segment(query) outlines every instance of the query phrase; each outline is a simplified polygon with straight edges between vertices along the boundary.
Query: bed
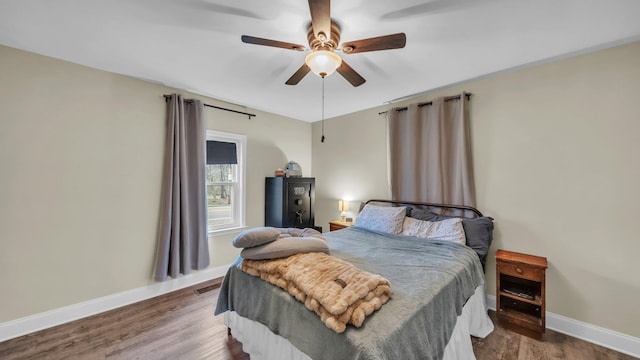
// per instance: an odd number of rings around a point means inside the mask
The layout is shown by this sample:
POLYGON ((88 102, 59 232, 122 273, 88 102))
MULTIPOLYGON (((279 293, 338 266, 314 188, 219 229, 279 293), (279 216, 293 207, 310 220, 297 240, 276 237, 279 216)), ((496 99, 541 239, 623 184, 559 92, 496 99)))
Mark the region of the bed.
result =
MULTIPOLYGON (((238 258, 225 275, 215 312, 224 315, 230 333, 243 343, 243 349, 254 359, 474 359, 470 335, 484 337, 493 331, 493 325, 487 315, 483 265, 491 238, 492 222, 475 209, 458 206, 379 200, 370 200, 353 227, 323 234, 328 242, 331 255, 348 262, 368 272, 381 275, 390 281, 393 293, 390 300, 367 318, 360 328, 349 325, 344 332, 338 333, 325 326, 316 315, 284 290, 241 270, 242 258, 238 258), (407 223, 451 221, 463 225, 458 216, 443 215, 442 210, 471 211, 473 221, 482 222, 489 231, 488 238, 480 250, 476 239, 466 239, 466 246, 436 237, 427 239, 407 234, 407 223), (386 229, 390 219, 379 220, 377 213, 366 212, 372 207, 394 209, 404 208, 404 212, 393 219, 396 232, 386 229), (402 218, 401 230, 397 232, 398 218, 402 218)), ((464 226, 466 237, 475 236, 474 223, 469 222, 464 226)))

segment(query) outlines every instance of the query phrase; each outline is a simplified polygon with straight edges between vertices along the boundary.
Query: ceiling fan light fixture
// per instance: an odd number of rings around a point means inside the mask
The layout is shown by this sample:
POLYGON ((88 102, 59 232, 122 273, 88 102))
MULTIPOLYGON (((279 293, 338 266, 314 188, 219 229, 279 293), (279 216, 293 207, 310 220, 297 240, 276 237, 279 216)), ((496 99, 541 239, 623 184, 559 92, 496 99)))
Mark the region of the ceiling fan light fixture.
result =
POLYGON ((305 62, 312 72, 317 75, 323 78, 332 74, 341 65, 342 61, 341 57, 332 51, 324 50, 317 50, 312 52, 306 56, 305 62))

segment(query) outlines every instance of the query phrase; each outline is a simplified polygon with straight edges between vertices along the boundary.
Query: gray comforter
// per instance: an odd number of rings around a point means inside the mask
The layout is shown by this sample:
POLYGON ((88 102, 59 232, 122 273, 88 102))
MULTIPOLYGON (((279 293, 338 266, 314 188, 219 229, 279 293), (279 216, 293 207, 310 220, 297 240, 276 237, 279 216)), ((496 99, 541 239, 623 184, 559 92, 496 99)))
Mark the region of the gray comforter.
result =
POLYGON ((263 323, 275 333, 288 339, 294 346, 314 359, 441 359, 446 345, 465 302, 484 281, 481 265, 475 252, 467 247, 451 243, 378 233, 353 227, 324 234, 331 246, 331 255, 350 262, 364 270, 384 276, 390 281, 393 293, 390 301, 375 313, 369 316, 361 328, 349 326, 344 333, 338 334, 326 327, 317 316, 285 291, 258 278, 245 273, 238 268, 240 257, 228 271, 224 279, 215 311, 215 315, 231 310, 244 317, 263 323))

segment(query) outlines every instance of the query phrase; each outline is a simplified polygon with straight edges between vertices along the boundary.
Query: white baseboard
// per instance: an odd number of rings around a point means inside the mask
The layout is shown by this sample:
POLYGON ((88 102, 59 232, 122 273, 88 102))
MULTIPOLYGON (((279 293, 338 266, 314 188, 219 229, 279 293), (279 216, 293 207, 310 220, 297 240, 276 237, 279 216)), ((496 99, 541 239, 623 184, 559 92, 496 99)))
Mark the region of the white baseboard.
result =
MULTIPOLYGON (((550 312, 546 312, 546 328, 577 338, 629 355, 635 357, 640 358, 640 338, 635 337, 580 321, 556 314, 550 312)), ((487 304, 490 309, 496 310, 496 297, 492 295, 487 295, 487 304)))
POLYGON ((224 276, 230 264, 196 272, 179 278, 151 284, 146 286, 94 299, 56 309, 6 322, 0 324, 0 342, 65 323, 107 311, 184 288, 209 280, 224 276))

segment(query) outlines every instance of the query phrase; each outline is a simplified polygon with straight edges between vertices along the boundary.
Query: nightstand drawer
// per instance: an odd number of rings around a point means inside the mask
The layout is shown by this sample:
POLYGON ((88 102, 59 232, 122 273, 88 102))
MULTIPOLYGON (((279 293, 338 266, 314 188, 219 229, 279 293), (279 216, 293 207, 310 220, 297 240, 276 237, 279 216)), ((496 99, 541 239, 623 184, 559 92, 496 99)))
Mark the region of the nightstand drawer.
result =
POLYGON ((544 270, 539 268, 529 266, 529 265, 511 263, 501 262, 497 263, 498 268, 498 272, 504 274, 526 279, 530 280, 539 281, 544 278, 544 270))

